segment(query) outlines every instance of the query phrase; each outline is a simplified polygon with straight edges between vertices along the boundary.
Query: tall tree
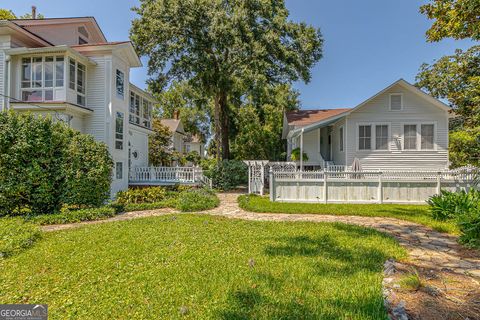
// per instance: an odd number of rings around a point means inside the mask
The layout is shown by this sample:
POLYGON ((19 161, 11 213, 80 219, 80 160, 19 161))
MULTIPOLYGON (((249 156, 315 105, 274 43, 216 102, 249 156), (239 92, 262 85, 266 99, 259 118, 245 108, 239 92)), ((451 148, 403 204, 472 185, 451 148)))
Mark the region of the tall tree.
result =
POLYGON ((210 135, 210 118, 212 109, 212 102, 200 92, 186 82, 175 82, 166 90, 156 94, 155 95, 159 103, 155 108, 154 111, 160 118, 172 118, 175 111, 178 111, 184 127, 185 131, 192 134, 196 134, 204 140, 210 135))
POLYGON ((437 98, 446 99, 452 107, 456 114, 462 117, 464 125, 468 127, 480 126, 480 46, 475 46, 465 51, 459 50, 453 55, 443 57, 431 64, 423 64, 416 78, 417 82, 417 86, 427 90, 431 95, 437 98))
POLYGON ((428 40, 433 42, 441 40, 445 38, 463 39, 470 38, 474 40, 480 40, 480 0, 431 0, 431 2, 420 7, 420 12, 424 14, 430 19, 435 20, 432 26, 426 33, 428 40))
POLYGON ((235 93, 240 87, 246 93, 265 86, 300 80, 308 82, 311 76, 310 68, 322 57, 322 47, 323 41, 319 30, 304 23, 295 23, 288 19, 289 13, 285 6, 284 0, 140 0, 140 6, 132 9, 140 16, 133 21, 131 32, 131 38, 140 54, 149 56, 150 87, 158 92, 169 82, 176 80, 188 80, 190 84, 198 88, 214 101, 214 123, 215 141, 218 159, 229 159, 229 130, 230 126, 229 107, 237 106, 232 100, 236 97, 235 93))
POLYGON ((151 165, 156 166, 163 166, 168 164, 172 161, 173 151, 168 147, 171 145, 171 141, 173 133, 169 129, 168 127, 164 126, 159 118, 154 116, 152 123, 152 129, 155 133, 149 136, 149 161, 151 165))

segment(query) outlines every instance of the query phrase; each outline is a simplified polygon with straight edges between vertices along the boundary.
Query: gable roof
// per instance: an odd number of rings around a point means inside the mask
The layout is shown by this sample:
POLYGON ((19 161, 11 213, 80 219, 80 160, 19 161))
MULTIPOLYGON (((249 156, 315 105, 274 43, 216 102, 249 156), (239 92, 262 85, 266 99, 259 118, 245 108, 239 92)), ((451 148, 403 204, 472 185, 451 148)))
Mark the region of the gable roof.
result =
POLYGON ((452 110, 450 106, 449 106, 437 99, 426 93, 420 89, 401 78, 385 88, 371 97, 367 99, 355 107, 351 109, 349 113, 357 110, 365 105, 377 97, 383 94, 389 90, 396 85, 400 85, 411 92, 420 96, 432 103, 435 106, 446 111, 452 110))
POLYGON ((169 128, 169 130, 173 133, 177 132, 181 133, 185 133, 183 132, 183 128, 181 125, 181 121, 178 119, 161 119, 161 124, 169 128))
POLYGON ((290 111, 286 112, 287 124, 295 126, 304 126, 320 121, 325 120, 329 118, 346 112, 350 110, 350 108, 339 108, 337 109, 329 109, 307 110, 300 110, 290 111))

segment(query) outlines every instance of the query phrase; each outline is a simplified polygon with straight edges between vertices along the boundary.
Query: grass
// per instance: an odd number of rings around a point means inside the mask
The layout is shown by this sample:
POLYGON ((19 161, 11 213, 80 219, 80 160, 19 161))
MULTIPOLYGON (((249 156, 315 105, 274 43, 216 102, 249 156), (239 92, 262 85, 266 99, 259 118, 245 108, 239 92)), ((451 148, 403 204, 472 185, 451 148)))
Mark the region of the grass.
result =
POLYGON ((86 226, 76 229, 48 233, 34 247, 0 262, 0 302, 5 303, 48 303, 50 319, 306 319, 388 319, 383 305, 381 284, 383 264, 390 256, 401 260, 407 254, 392 238, 373 230, 350 225, 300 222, 262 222, 235 220, 218 217, 181 214, 86 226))
POLYGON ((263 197, 252 195, 241 195, 238 200, 240 207, 246 210, 254 212, 267 213, 314 214, 345 215, 350 215, 372 217, 387 217, 410 221, 424 225, 440 232, 455 234, 459 233, 457 225, 452 221, 438 221, 434 220, 429 210, 429 206, 425 205, 380 204, 331 204, 299 203, 271 202, 268 197, 263 197))
POLYGON ((40 230, 36 225, 26 222, 21 218, 14 218, 4 217, 0 219, 0 258, 7 257, 17 253, 33 245, 40 237, 40 230))
POLYGON ((404 289, 415 291, 419 289, 419 288, 423 286, 423 284, 418 273, 414 272, 409 274, 402 277, 399 281, 400 286, 404 289))

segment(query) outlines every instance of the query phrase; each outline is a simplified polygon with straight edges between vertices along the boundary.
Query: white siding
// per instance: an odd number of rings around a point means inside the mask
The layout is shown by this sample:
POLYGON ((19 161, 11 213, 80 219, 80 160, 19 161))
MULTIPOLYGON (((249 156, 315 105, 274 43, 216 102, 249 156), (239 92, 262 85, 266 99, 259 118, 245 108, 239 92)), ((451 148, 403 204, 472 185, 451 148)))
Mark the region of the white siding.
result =
POLYGON ((148 166, 148 134, 137 130, 135 125, 129 125, 128 135, 130 152, 131 156, 131 164, 130 162, 131 167, 144 167, 148 166), (137 157, 133 156, 136 152, 137 157))
POLYGON ((341 119, 341 120, 337 122, 333 125, 332 132, 332 159, 336 165, 346 165, 345 160, 346 138, 345 123, 345 119, 341 119), (340 128, 343 128, 344 142, 344 147, 343 151, 340 151, 340 139, 339 132, 340 128))
MULTIPOLYGON (((438 108, 419 96, 405 89, 401 85, 397 85, 347 116, 346 132, 347 136, 347 155, 346 164, 351 165, 355 157, 359 158, 364 169, 415 169, 419 170, 428 169, 434 170, 447 168, 448 162, 448 123, 447 112, 438 108), (435 123, 435 150, 410 151, 402 149, 403 125, 410 123, 435 123), (358 150, 358 128, 359 124, 372 124, 372 133, 375 129, 374 124, 389 124, 389 150, 381 151, 373 150, 366 151, 358 150), (390 93, 402 93, 404 108, 400 111, 389 111, 389 97, 390 93)), ((372 149, 374 149, 375 142, 372 138, 372 149)))

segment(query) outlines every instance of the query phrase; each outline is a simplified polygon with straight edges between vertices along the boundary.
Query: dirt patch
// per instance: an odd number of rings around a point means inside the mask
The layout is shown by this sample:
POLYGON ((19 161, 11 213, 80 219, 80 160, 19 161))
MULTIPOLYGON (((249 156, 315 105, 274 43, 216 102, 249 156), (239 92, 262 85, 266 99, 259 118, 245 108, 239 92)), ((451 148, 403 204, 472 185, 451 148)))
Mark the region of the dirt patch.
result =
POLYGON ((394 262, 394 272, 388 272, 384 281, 385 290, 388 294, 388 305, 390 313, 393 319, 402 319, 398 312, 404 306, 403 310, 408 319, 429 320, 480 320, 480 279, 456 273, 448 269, 436 270, 423 268, 411 263, 402 263, 394 262))

